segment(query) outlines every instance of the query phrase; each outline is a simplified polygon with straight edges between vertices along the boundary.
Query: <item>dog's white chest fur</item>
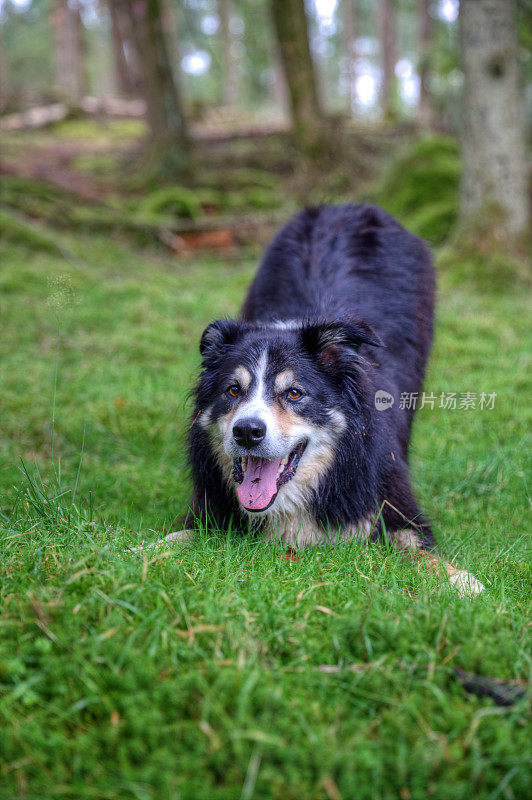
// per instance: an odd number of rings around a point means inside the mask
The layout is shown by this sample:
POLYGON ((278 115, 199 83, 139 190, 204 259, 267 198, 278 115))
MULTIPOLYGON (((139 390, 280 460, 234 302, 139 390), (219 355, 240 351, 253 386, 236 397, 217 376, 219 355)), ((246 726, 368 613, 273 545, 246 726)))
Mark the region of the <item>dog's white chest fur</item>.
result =
POLYGON ((364 541, 369 538, 371 531, 371 520, 365 519, 356 524, 337 530, 326 530, 320 525, 307 513, 295 516, 286 516, 279 515, 272 519, 267 521, 263 532, 267 541, 278 541, 289 547, 297 549, 320 544, 329 544, 344 541, 364 541))

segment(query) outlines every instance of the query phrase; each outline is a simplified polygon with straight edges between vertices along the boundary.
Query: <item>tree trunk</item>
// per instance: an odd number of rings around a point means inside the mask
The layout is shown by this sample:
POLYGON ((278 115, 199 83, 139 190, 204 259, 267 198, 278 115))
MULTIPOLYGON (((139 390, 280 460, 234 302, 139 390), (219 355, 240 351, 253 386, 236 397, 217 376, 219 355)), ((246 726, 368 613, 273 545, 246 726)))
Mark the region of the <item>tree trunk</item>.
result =
POLYGON ((174 0, 161 0, 162 25, 166 40, 169 58, 175 81, 178 79, 175 76, 179 75, 180 65, 179 38, 176 9, 174 4, 174 0))
POLYGON ((394 119, 397 115, 397 84, 395 76, 395 68, 397 60, 397 29, 395 7, 395 0, 379 0, 378 11, 378 23, 381 49, 382 73, 382 78, 380 92, 380 101, 384 119, 394 119))
POLYGON ((428 87, 430 54, 432 43, 432 20, 429 12, 430 4, 430 0, 418 0, 419 18, 419 50, 420 54, 418 72, 419 70, 420 90, 418 110, 418 116, 421 127, 425 129, 430 129, 433 123, 432 97, 428 87))
POLYGON ((326 143, 323 128, 323 118, 318 97, 314 65, 311 56, 304 0, 271 0, 270 4, 275 29, 278 40, 283 67, 289 91, 295 140, 301 152, 306 155, 317 156, 324 152, 326 143))
POLYGON ((222 90, 222 105, 231 107, 236 105, 238 100, 238 64, 232 52, 232 46, 234 42, 234 38, 231 32, 231 20, 234 14, 234 5, 232 0, 218 0, 218 8, 220 20, 221 34, 222 58, 223 67, 222 76, 223 85, 222 90))
POLYGON ((59 98, 69 105, 74 105, 76 101, 75 71, 75 52, 72 46, 72 28, 71 11, 68 5, 68 0, 55 0, 52 10, 52 22, 54 34, 55 64, 55 77, 54 81, 55 91, 59 98))
POLYGON ((280 51, 279 42, 274 30, 267 36, 268 48, 268 60, 272 71, 271 94, 271 100, 274 106, 278 108, 287 119, 291 114, 289 92, 280 51))
POLYGON ((9 106, 11 97, 9 85, 9 72, 4 43, 2 26, 0 26, 0 113, 3 113, 9 106))
MULTIPOLYGON (((127 40, 128 38, 125 30, 124 19, 120 5, 112 0, 108 0, 107 4, 111 18, 114 61, 115 85, 119 93, 129 95, 134 92, 134 82, 126 54, 127 40)), ((129 46, 131 51, 131 42, 129 46)))
POLYGON ((147 105, 147 116, 153 141, 160 145, 176 145, 185 151, 188 145, 188 137, 179 88, 175 81, 162 22, 162 9, 160 0, 136 0, 133 4, 126 0, 119 0, 125 13, 130 13, 141 75, 142 93, 147 105))
POLYGON ((51 10, 51 25, 53 30, 54 50, 55 59, 54 68, 54 91, 62 100, 65 93, 65 74, 67 57, 66 38, 66 17, 68 9, 66 0, 54 0, 51 10))
POLYGON ((87 69, 87 43, 85 33, 85 29, 81 14, 81 1, 70 8, 72 19, 72 31, 75 66, 75 76, 77 96, 78 100, 87 95, 89 91, 89 85, 87 69))
POLYGON ((357 4, 356 0, 344 0, 343 35, 343 48, 346 61, 346 77, 347 91, 348 109, 349 117, 353 115, 356 105, 356 48, 357 26, 357 4))
POLYGON ((51 18, 54 35, 55 59, 55 91, 60 98, 70 106, 74 107, 78 106, 82 97, 87 93, 86 46, 84 26, 80 14, 81 3, 70 3, 66 0, 55 0, 52 10, 51 18))
POLYGON ((288 120, 290 113, 290 105, 289 92, 285 74, 281 57, 279 51, 278 43, 274 42, 275 48, 272 59, 273 67, 273 79, 271 91, 271 96, 274 104, 288 120))
POLYGON ((114 7, 116 15, 117 28, 122 44, 122 51, 125 56, 126 68, 128 77, 129 93, 137 95, 141 93, 141 70, 139 62, 139 56, 136 44, 131 12, 125 9, 121 0, 108 0, 109 4, 114 7))
POLYGON ((496 206, 503 217, 497 221, 509 235, 526 229, 529 219, 525 141, 525 128, 517 55, 517 43, 514 4, 512 0, 461 0, 459 19, 461 54, 465 81, 463 118, 462 145, 463 172, 460 190, 460 212, 463 220, 472 219, 489 205, 496 206))

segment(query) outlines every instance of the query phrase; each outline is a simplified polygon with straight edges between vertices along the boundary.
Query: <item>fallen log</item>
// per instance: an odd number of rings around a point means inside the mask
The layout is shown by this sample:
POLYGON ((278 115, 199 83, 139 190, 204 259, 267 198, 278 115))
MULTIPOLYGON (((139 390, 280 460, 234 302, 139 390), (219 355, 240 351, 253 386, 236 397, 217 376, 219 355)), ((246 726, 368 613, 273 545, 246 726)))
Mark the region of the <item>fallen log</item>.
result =
POLYGON ((87 116, 132 117, 142 117, 145 112, 145 102, 139 98, 130 99, 107 97, 100 98, 88 96, 81 99, 76 107, 60 102, 34 107, 24 111, 10 114, 0 119, 0 130, 7 132, 12 132, 25 129, 36 129, 50 126, 66 119, 72 115, 81 112, 87 116))

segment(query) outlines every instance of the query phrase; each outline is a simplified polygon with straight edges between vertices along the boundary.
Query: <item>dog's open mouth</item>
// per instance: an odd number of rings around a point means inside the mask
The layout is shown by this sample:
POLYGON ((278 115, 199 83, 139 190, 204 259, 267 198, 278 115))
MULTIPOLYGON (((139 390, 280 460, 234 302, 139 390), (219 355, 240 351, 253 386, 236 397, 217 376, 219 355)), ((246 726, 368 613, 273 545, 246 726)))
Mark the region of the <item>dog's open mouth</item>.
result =
POLYGON ((270 507, 274 501, 281 486, 291 480, 296 472, 302 455, 307 443, 301 443, 287 456, 277 459, 258 458, 250 455, 234 459, 233 472, 233 477, 237 486, 237 492, 240 503, 249 511, 263 511, 270 507))

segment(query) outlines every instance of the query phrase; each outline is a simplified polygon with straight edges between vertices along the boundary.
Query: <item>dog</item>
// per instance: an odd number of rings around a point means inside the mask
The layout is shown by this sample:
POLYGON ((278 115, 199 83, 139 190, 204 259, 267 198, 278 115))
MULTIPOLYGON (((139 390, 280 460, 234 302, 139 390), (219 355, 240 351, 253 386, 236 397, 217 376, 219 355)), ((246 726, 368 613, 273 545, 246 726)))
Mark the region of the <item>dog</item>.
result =
POLYGON ((185 541, 195 530, 209 526, 246 533, 252 528, 269 541, 278 541, 291 548, 350 540, 371 541, 386 540, 417 555, 431 569, 445 568, 451 582, 463 594, 476 594, 484 588, 475 577, 437 558, 432 530, 417 504, 410 486, 408 460, 414 410, 399 399, 420 392, 433 335, 435 277, 430 252, 423 242, 403 228, 392 216, 375 206, 350 204, 309 208, 295 215, 278 233, 267 248, 238 320, 222 319, 208 325, 201 338, 202 371, 196 388, 189 447, 195 494, 182 530, 169 535, 166 541, 185 541))

